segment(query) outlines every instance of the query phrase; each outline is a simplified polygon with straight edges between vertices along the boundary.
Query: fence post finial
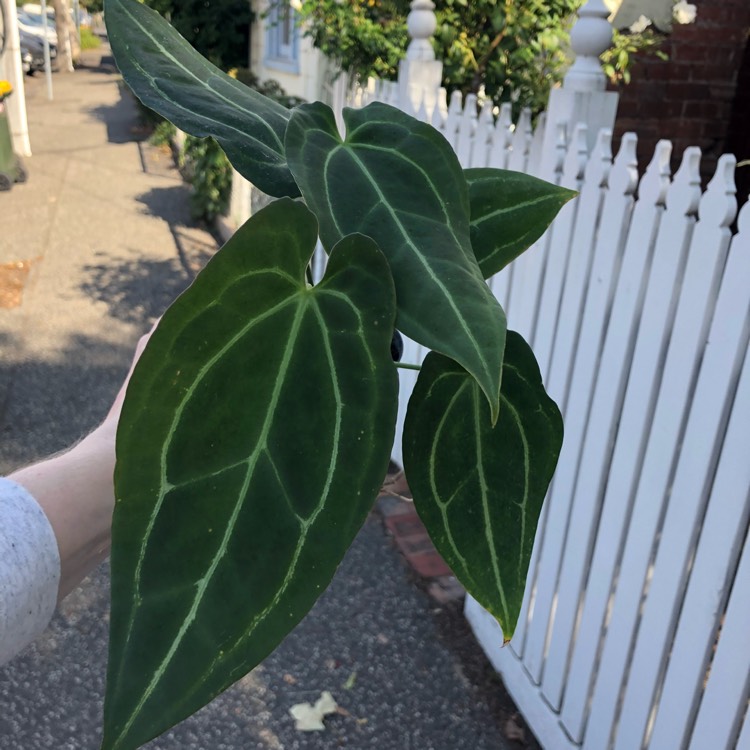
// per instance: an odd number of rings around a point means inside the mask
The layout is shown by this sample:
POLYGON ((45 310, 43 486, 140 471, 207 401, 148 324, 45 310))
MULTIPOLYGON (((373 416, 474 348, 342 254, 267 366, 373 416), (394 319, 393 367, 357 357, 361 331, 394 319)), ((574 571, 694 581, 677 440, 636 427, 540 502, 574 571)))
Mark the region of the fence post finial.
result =
POLYGON ((603 0, 588 0, 578 12, 578 18, 570 34, 571 45, 576 59, 565 77, 564 87, 578 91, 603 91, 606 87, 606 77, 602 69, 599 56, 611 46, 613 35, 613 28, 607 19, 610 13, 603 0))
POLYGON ((572 133, 579 123, 585 123, 587 127, 589 152, 594 148, 599 131, 603 128, 613 130, 619 95, 616 91, 606 91, 607 80, 598 57, 611 45, 613 30, 607 19, 609 12, 603 0, 587 0, 578 12, 578 18, 571 32, 571 45, 576 57, 564 80, 563 85, 552 89, 547 106, 547 130, 543 147, 545 152, 554 150, 554 130, 558 122, 567 122, 572 133))
POLYGON ((411 41, 407 49, 406 59, 413 60, 435 61, 435 54, 430 40, 437 26, 437 20, 434 12, 435 6, 431 0, 412 0, 410 13, 407 18, 407 28, 411 41))
POLYGON ((437 26, 437 20, 434 12, 435 6, 432 0, 412 0, 410 12, 407 19, 407 26, 411 41, 407 49, 405 59, 399 63, 399 86, 400 108, 406 111, 418 112, 422 107, 429 118, 437 105, 442 78, 442 62, 437 60, 430 40, 437 26))

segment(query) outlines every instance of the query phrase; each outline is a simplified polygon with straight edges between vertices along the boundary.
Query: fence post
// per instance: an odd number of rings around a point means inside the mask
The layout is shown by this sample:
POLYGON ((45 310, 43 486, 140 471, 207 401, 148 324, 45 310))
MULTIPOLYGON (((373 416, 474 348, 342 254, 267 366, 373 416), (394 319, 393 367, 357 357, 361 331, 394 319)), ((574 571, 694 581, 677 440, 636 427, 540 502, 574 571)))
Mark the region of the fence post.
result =
POLYGON ((423 104, 428 115, 432 113, 438 101, 438 94, 442 79, 442 62, 435 59, 435 55, 430 39, 436 28, 437 23, 434 11, 435 5, 431 0, 412 0, 410 12, 407 19, 408 30, 411 40, 406 53, 406 58, 400 62, 398 82, 400 107, 408 112, 417 113, 423 104))
POLYGON ((588 143, 589 153, 593 148, 601 128, 613 129, 615 120, 619 95, 615 92, 606 91, 607 80, 598 57, 611 45, 613 30, 608 20, 609 11, 602 0, 588 0, 578 12, 578 18, 571 32, 571 47, 576 56, 573 64, 566 75, 562 87, 551 90, 547 110, 547 124, 544 153, 553 148, 558 123, 567 122, 571 133, 577 124, 584 123, 588 126, 588 143))

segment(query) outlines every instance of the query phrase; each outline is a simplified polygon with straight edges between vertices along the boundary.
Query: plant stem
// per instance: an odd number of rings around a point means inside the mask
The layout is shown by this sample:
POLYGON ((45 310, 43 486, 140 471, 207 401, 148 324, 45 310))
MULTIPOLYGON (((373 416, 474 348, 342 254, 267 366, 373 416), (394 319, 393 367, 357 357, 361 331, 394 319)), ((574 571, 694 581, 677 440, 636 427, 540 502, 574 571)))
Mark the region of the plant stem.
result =
POLYGON ((420 371, 422 369, 421 365, 410 364, 406 363, 396 362, 394 363, 397 368, 420 371))

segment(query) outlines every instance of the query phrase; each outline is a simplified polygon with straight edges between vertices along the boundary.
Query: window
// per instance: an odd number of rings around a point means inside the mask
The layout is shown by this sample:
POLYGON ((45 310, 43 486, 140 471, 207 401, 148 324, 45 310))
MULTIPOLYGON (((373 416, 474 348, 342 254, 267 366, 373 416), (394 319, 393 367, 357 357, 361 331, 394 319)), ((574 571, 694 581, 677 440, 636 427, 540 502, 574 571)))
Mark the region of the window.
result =
POLYGON ((290 7, 289 3, 280 0, 273 3, 266 19, 266 58, 264 62, 265 66, 288 72, 299 73, 299 38, 294 9, 290 7))

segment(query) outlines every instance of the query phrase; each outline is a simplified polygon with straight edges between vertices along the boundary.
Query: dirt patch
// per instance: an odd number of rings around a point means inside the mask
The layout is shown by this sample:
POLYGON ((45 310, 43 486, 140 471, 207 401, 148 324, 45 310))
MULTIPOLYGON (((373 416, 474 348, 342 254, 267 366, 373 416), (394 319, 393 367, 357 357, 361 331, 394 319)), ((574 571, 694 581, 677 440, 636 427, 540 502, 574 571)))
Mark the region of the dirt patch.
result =
POLYGON ((0 265, 0 309, 10 309, 18 307, 22 304, 23 292, 28 279, 29 273, 34 260, 23 260, 0 265))

